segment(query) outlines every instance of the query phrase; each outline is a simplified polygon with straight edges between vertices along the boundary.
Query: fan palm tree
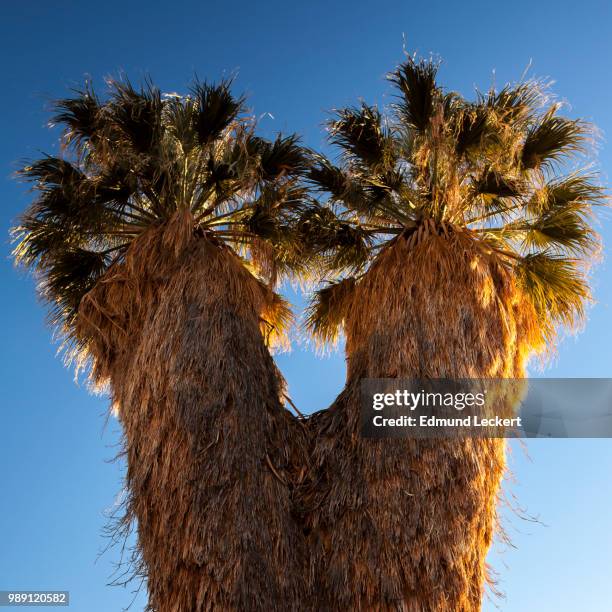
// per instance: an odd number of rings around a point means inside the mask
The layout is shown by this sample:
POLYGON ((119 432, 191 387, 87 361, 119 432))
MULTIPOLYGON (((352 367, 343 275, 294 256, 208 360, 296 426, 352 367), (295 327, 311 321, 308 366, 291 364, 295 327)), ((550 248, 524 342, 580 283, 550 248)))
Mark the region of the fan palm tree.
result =
POLYGON ((572 327, 582 319, 589 292, 586 266, 597 250, 598 240, 591 226, 591 210, 605 198, 592 175, 569 167, 568 162, 590 145, 590 129, 584 122, 561 116, 541 84, 528 82, 477 95, 474 102, 444 90, 436 84, 437 64, 408 58, 390 77, 397 96, 388 116, 366 104, 337 111, 329 125, 330 142, 341 152, 338 164, 320 156, 309 179, 327 197, 326 205, 308 210, 300 222, 303 241, 321 255, 328 274, 337 278, 316 292, 306 323, 319 342, 334 342, 342 329, 346 338, 347 385, 330 408, 313 416, 309 424, 314 442, 309 479, 301 491, 301 503, 314 552, 311 567, 319 609, 356 610, 466 611, 479 609, 486 577, 485 558, 494 533, 496 498, 504 468, 505 441, 499 439, 371 440, 360 438, 360 380, 366 378, 522 378, 530 356, 551 346, 559 327, 572 327))
POLYGON ((244 99, 232 96, 229 83, 195 82, 187 96, 163 95, 150 83, 138 89, 125 81, 112 81, 103 100, 88 85, 73 97, 59 101, 53 123, 63 127, 62 156, 46 156, 27 165, 20 174, 34 184, 36 198, 15 227, 15 259, 36 272, 53 323, 79 366, 89 366, 93 383, 107 386, 123 427, 127 464, 125 525, 137 522, 139 569, 147 578, 150 610, 185 612, 218 609, 273 610, 282 602, 300 602, 304 595, 302 533, 290 515, 291 471, 302 461, 303 427, 283 406, 283 381, 266 347, 279 339, 291 316, 287 304, 272 290, 278 275, 299 271, 300 264, 290 230, 291 221, 304 205, 304 188, 299 183, 309 159, 294 135, 267 140, 256 135, 254 122, 245 114, 244 99))

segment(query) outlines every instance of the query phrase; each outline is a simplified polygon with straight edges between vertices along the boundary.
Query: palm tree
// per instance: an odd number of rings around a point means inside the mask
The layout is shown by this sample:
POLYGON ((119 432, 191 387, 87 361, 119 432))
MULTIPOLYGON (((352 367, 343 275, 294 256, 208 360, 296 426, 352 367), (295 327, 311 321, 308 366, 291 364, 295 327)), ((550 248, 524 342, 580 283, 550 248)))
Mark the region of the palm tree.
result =
POLYGON ((112 81, 104 101, 88 86, 69 99, 59 101, 53 123, 63 127, 62 156, 46 156, 26 166, 20 174, 34 184, 36 197, 16 227, 15 259, 38 273, 41 294, 50 306, 50 323, 58 328, 76 365, 89 367, 93 383, 106 386, 123 427, 127 465, 125 526, 137 521, 139 570, 147 577, 150 610, 185 612, 218 609, 273 610, 282 602, 300 602, 304 595, 302 534, 291 514, 290 502, 292 470, 303 462, 303 426, 283 408, 283 381, 266 347, 279 339, 291 316, 288 306, 272 289, 278 275, 299 271, 300 264, 290 230, 291 221, 304 205, 304 188, 299 181, 309 159, 294 135, 267 140, 256 135, 254 122, 245 114, 244 99, 232 96, 229 83, 196 82, 187 96, 163 95, 150 83, 137 90, 127 81, 112 81))
POLYGON ((312 566, 319 609, 354 610, 468 611, 479 610, 486 576, 485 558, 494 533, 496 498, 504 468, 505 442, 498 439, 430 440, 368 440, 360 437, 360 380, 366 378, 522 378, 529 357, 551 346, 559 327, 570 327, 581 321, 589 294, 586 266, 599 246, 590 223, 591 210, 605 198, 593 175, 574 169, 562 174, 569 161, 590 145, 589 128, 584 122, 563 117, 540 83, 527 82, 478 95, 473 102, 436 85, 437 64, 408 58, 390 77, 397 95, 389 116, 366 104, 337 111, 329 126, 330 139, 340 152, 338 165, 321 156, 309 176, 315 187, 328 196, 326 206, 307 211, 300 224, 303 240, 322 256, 327 273, 337 278, 317 292, 306 321, 311 332, 323 343, 334 342, 342 329, 346 339, 347 385, 330 408, 313 416, 309 424, 314 442, 309 479, 301 491, 301 502, 313 550, 312 566))

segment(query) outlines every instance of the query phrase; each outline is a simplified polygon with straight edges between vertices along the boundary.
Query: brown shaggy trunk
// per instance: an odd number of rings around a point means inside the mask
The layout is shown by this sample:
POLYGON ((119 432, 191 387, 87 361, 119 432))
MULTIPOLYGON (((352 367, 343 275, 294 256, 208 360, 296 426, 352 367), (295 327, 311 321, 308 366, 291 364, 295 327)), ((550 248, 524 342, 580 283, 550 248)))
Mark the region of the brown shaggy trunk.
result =
POLYGON ((348 371, 346 386, 331 408, 314 416, 310 423, 314 440, 311 479, 301 494, 313 550, 311 572, 319 599, 314 608, 324 610, 384 610, 457 612, 479 610, 486 577, 485 558, 494 533, 496 498, 504 468, 505 442, 498 439, 434 440, 372 440, 360 438, 360 379, 365 378, 439 378, 522 377, 530 347, 538 338, 533 310, 519 293, 509 273, 492 258, 480 251, 467 234, 430 231, 426 228, 410 239, 402 237, 381 255, 355 289, 345 321, 348 371))
POLYGON ((147 578, 150 609, 162 612, 195 612, 207 610, 289 610, 304 599, 303 545, 290 508, 290 475, 302 451, 302 426, 283 408, 280 398, 284 383, 266 347, 260 329, 260 316, 274 299, 271 292, 254 278, 232 252, 202 237, 194 238, 188 220, 183 230, 175 227, 145 235, 131 247, 126 263, 113 269, 85 299, 80 310, 81 327, 94 357, 94 377, 109 380, 113 399, 123 426, 127 460, 128 518, 138 520, 138 549, 147 578))

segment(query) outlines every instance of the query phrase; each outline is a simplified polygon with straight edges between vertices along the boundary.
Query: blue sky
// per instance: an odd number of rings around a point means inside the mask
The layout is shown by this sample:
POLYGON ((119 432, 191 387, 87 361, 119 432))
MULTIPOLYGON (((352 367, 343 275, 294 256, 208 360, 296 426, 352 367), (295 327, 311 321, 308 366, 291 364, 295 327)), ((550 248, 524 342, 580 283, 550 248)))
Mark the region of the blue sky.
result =
MULTIPOLYGON (((192 75, 214 79, 236 73, 236 90, 246 92, 253 108, 266 132, 298 131, 309 146, 324 148, 322 125, 328 110, 360 99, 386 104, 389 92, 383 76, 402 59, 402 48, 443 57, 440 82, 463 93, 520 78, 531 61, 531 75, 554 78, 556 94, 571 103, 568 113, 594 121, 604 133, 598 162, 606 183, 612 170, 612 149, 607 141, 612 131, 611 35, 612 6, 603 2, 418 2, 344 0, 336 2, 158 2, 152 1, 56 2, 0 3, 0 53, 4 86, 0 102, 3 124, 0 145, 1 248, 0 275, 4 298, 0 303, 4 323, 2 348, 3 428, 0 450, 0 589, 70 589, 73 610, 97 612, 122 609, 133 599, 129 589, 106 587, 120 552, 114 548, 97 558, 106 543, 101 531, 121 489, 122 465, 110 461, 117 451, 118 424, 106 419, 107 403, 76 384, 58 357, 30 278, 11 267, 8 228, 31 195, 10 177, 20 160, 55 150, 55 135, 46 128, 48 101, 81 84, 87 74, 100 86, 103 77, 124 71, 135 81, 148 74, 165 91, 184 91, 192 75)), ((516 512, 504 511, 505 523, 515 548, 496 547, 490 558, 507 598, 485 604, 486 610, 541 611, 608 610, 608 582, 612 568, 612 533, 607 522, 611 503, 612 441, 545 440, 528 442, 526 451, 514 446, 510 457, 515 482, 506 488, 528 515, 539 517, 543 525, 521 519, 516 512)), ((594 277, 597 302, 582 335, 565 340, 545 376, 612 377, 609 348, 612 344, 610 263, 604 261, 594 277)), ((295 345, 292 353, 278 359, 297 405, 305 412, 323 408, 331 402, 343 382, 344 365, 341 353, 322 359, 304 346, 295 345)), ((602 225, 601 232, 610 245, 610 225, 602 225)), ((142 610, 144 598, 138 596, 132 609, 142 610)), ((289 292, 299 311, 302 299, 289 292)))

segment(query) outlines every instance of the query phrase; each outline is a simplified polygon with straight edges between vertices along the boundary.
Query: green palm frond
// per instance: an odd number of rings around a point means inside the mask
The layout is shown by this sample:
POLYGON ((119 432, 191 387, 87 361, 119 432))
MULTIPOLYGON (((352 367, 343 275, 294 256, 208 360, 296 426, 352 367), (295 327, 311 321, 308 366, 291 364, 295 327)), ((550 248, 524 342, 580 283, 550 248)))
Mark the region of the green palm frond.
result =
POLYGON ((67 248, 55 253, 51 261, 47 260, 41 284, 41 292, 50 304, 49 323, 55 327, 66 329, 75 325, 79 307, 82 297, 91 289, 107 270, 110 260, 107 254, 76 247, 67 248))
POLYGON ((81 90, 75 90, 76 97, 58 100, 54 104, 56 113, 49 123, 53 125, 63 125, 65 129, 65 139, 68 144, 74 142, 79 145, 93 137, 97 133, 99 119, 100 103, 91 85, 87 85, 81 90))
POLYGON ((512 177, 505 176, 493 170, 489 170, 474 184, 475 194, 493 198, 512 198, 522 195, 520 183, 512 177))
POLYGON ((524 83, 514 84, 507 84, 498 91, 493 88, 484 96, 478 95, 479 104, 494 111, 500 123, 515 128, 522 129, 530 123, 534 110, 540 107, 543 96, 542 87, 539 82, 529 81, 524 83))
POLYGON ((583 150, 588 132, 587 126, 581 121, 568 119, 563 117, 556 116, 557 107, 553 106, 537 124, 530 128, 526 135, 521 154, 522 167, 526 169, 536 169, 560 160, 576 152, 583 150))
POLYGON ((530 297, 540 315, 541 321, 548 321, 554 324, 561 324, 571 328, 580 323, 584 316, 585 305, 590 301, 590 292, 587 278, 581 269, 577 261, 545 252, 542 252, 524 257, 516 267, 517 277, 521 286, 530 297))
POLYGON ((231 83, 226 81, 216 84, 196 81, 190 90, 195 103, 195 108, 193 114, 194 130, 200 144, 205 146, 219 137, 239 115, 244 106, 244 97, 234 98, 230 90, 231 83))
MULTIPOLYGON (((65 245, 76 246, 103 241, 106 233, 112 234, 121 223, 124 212, 122 208, 130 195, 117 186, 106 185, 103 180, 93 181, 78 169, 64 160, 47 157, 24 168, 20 173, 26 178, 37 182, 40 193, 37 199, 22 217, 21 222, 13 231, 19 242, 15 255, 19 262, 32 266, 65 245)), ((129 218, 130 223, 138 220, 129 218)))
POLYGON ((344 196, 348 188, 349 179, 343 170, 333 165, 330 161, 320 155, 307 174, 307 178, 314 187, 319 191, 328 192, 332 199, 339 200, 344 196))
POLYGON ((439 92, 436 83, 436 78, 438 67, 434 62, 422 60, 418 61, 410 58, 388 77, 399 91, 399 101, 393 106, 403 125, 420 133, 426 130, 434 113, 435 103, 439 92))
POLYGON ((72 236, 64 224, 54 219, 44 220, 37 219, 35 215, 30 215, 26 218, 22 219, 20 225, 16 226, 12 231, 13 236, 18 243, 14 251, 14 256, 17 263, 28 267, 32 267, 37 265, 46 266, 48 260, 53 254, 64 250, 67 242, 71 242, 71 246, 78 247, 85 242, 80 235, 72 236))
POLYGON ((300 240, 308 249, 314 252, 327 253, 335 247, 336 234, 341 221, 331 208, 327 207, 313 206, 304 210, 295 226, 300 240))
POLYGON ((296 226, 297 234, 305 252, 319 255, 319 264, 326 270, 334 273, 347 272, 355 273, 360 270, 366 265, 374 239, 373 233, 366 228, 352 223, 341 215, 336 215, 331 209, 314 206, 305 210, 296 226))
POLYGON ((587 174, 573 174, 568 176, 555 177, 536 190, 526 203, 527 212, 538 215, 553 209, 573 204, 580 204, 587 208, 606 204, 606 194, 602 187, 596 184, 596 176, 587 174))
POLYGON ((161 134, 162 106, 161 92, 148 81, 138 92, 129 81, 112 81, 113 92, 110 100, 102 111, 101 121, 109 130, 109 138, 123 138, 138 154, 152 154, 161 134))
POLYGON ((370 255, 370 250, 374 243, 373 237, 367 230, 357 226, 346 223, 340 223, 334 236, 334 248, 332 253, 328 259, 326 265, 328 269, 338 272, 354 274, 362 270, 368 262, 370 255))
POLYGON ((483 143, 490 133, 489 120, 489 111, 485 107, 476 105, 468 105, 461 111, 455 114, 453 130, 454 132, 456 153, 460 157, 469 153, 473 149, 477 150, 482 147, 483 143))
POLYGON ((357 281, 352 277, 347 277, 337 282, 328 284, 316 292, 314 297, 311 301, 306 313, 305 326, 311 335, 322 345, 332 345, 336 343, 345 318, 350 307, 353 292, 357 281))
POLYGON ((290 135, 286 137, 279 136, 272 142, 261 140, 259 148, 261 175, 264 180, 273 180, 282 176, 289 177, 294 177, 304 174, 307 170, 310 164, 310 158, 305 150, 299 143, 299 138, 295 135, 290 135))
POLYGON ((562 207, 558 206, 546 211, 539 217, 525 224, 527 229, 525 237, 525 244, 529 250, 550 249, 576 255, 593 253, 597 249, 598 243, 597 237, 590 225, 590 219, 586 216, 587 212, 580 203, 571 203, 562 207))
POLYGON ((38 188, 42 190, 50 190, 54 188, 73 189, 79 185, 85 177, 84 173, 74 165, 64 159, 46 155, 42 159, 37 160, 26 166, 20 171, 20 175, 26 179, 37 184, 38 188))
POLYGON ((393 162, 392 151, 389 146, 389 136, 382 124, 382 119, 378 110, 374 107, 363 104, 359 107, 342 109, 336 113, 336 118, 329 123, 331 142, 337 145, 354 159, 371 168, 383 168, 393 162))

